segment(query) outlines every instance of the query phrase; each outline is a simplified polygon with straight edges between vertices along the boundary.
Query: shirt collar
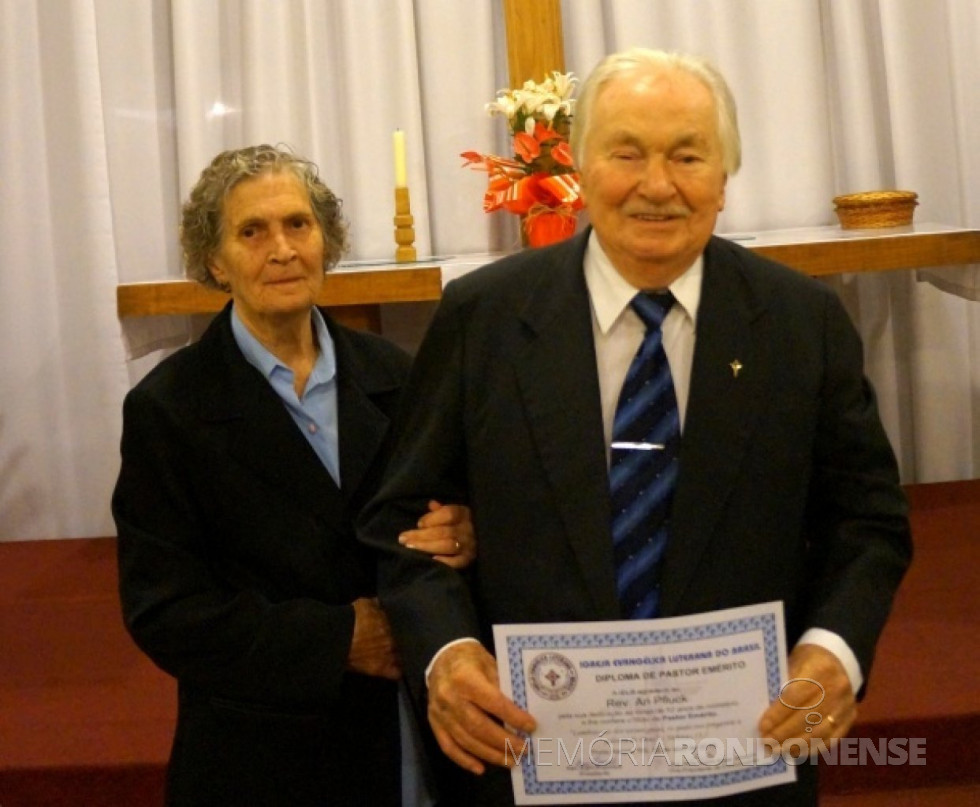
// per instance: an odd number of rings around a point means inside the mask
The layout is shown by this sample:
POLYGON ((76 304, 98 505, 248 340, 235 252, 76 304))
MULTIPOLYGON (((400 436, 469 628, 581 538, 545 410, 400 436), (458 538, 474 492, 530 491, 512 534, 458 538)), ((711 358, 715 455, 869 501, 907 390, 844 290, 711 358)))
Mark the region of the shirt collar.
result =
MULTIPOLYGON (((238 315, 236 307, 232 305, 231 323, 234 339, 247 361, 259 370, 266 379, 270 379, 277 368, 282 368, 291 373, 290 369, 264 346, 248 329, 238 315)), ((336 371, 335 353, 332 339, 323 316, 315 306, 312 310, 312 321, 319 348, 319 353, 306 388, 310 389, 316 384, 331 380, 334 376, 336 371)))
MULTIPOLYGON (((585 277, 600 333, 607 334, 640 289, 632 287, 615 268, 603 250, 594 231, 590 235, 584 262, 585 277)), ((703 269, 703 255, 699 255, 693 264, 668 286, 680 307, 695 325, 700 298, 703 269)))

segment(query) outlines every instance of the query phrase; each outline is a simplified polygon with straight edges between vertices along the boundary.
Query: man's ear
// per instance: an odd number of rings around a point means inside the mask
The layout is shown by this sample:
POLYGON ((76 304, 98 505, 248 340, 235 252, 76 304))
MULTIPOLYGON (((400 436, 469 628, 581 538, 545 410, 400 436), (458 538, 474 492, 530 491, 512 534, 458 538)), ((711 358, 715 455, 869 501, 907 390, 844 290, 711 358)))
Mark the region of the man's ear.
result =
POLYGON ((579 198, 584 208, 588 208, 588 192, 586 188, 587 182, 583 181, 583 176, 581 172, 579 172, 579 186, 578 190, 579 194, 579 198))

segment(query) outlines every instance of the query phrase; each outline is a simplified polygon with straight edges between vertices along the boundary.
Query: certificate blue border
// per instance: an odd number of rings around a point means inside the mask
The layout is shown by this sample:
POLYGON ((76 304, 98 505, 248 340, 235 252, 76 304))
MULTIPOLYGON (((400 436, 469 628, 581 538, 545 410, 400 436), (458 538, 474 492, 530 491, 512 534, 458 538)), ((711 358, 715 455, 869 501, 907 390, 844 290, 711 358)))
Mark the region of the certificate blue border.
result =
MULTIPOLYGON (((522 652, 535 649, 559 650, 565 648, 600 648, 660 645, 726 636, 762 630, 769 700, 774 700, 780 695, 778 624, 775 613, 767 613, 698 624, 694 626, 631 631, 563 634, 540 634, 508 637, 506 644, 507 659, 513 688, 513 701, 523 709, 527 709, 527 695, 522 652)), ((741 767, 720 773, 699 775, 618 779, 582 779, 542 782, 538 780, 532 754, 527 754, 520 763, 525 793, 530 796, 542 795, 685 791, 706 790, 783 775, 789 766, 781 756, 770 764, 741 767)))

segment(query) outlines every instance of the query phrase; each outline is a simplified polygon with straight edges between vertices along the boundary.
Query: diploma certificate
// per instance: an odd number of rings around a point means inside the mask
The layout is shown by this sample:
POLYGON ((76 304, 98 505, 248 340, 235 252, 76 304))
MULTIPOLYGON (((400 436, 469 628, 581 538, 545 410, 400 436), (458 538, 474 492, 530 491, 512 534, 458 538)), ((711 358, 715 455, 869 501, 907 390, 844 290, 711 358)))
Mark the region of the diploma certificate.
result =
POLYGON ((511 769, 516 804, 560 804, 679 800, 720 796, 795 781, 795 769, 758 736, 757 722, 769 703, 779 697, 786 674, 786 651, 782 604, 778 602, 676 618, 608 622, 494 625, 494 636, 501 687, 506 695, 534 716, 539 727, 521 748, 508 749, 518 763, 511 769))

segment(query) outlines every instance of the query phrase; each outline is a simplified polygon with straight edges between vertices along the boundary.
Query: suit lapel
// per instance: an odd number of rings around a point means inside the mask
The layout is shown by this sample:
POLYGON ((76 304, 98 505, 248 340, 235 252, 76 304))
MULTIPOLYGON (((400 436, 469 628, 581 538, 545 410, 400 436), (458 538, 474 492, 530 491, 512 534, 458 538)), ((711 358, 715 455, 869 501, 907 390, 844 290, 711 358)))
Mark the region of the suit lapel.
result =
POLYGON ((772 358, 764 324, 765 305, 747 277, 740 257, 722 241, 713 238, 706 252, 690 392, 680 456, 680 473, 673 506, 671 539, 666 556, 662 587, 662 611, 665 616, 679 612, 685 590, 693 581, 699 561, 706 550, 739 471, 742 458, 764 406, 772 358))
POLYGON ((361 361, 348 335, 325 316, 333 336, 336 353, 338 373, 339 444, 342 490, 347 501, 358 500, 358 494, 367 473, 375 464, 389 429, 389 417, 375 404, 374 397, 380 394, 395 394, 399 390, 388 373, 381 374, 367 362, 361 361))
POLYGON ((531 433, 552 491, 573 491, 577 494, 561 496, 556 504, 599 618, 618 618, 619 607, 615 591, 609 516, 608 483, 589 299, 581 266, 587 238, 587 232, 554 253, 554 263, 533 270, 539 278, 521 315, 529 335, 526 348, 514 357, 514 365, 531 433))
POLYGON ((297 427, 279 397, 264 378, 243 356, 235 343, 230 324, 230 305, 216 319, 202 338, 201 347, 206 385, 201 397, 201 417, 225 431, 229 456, 302 509, 324 516, 340 504, 339 490, 312 448, 297 427))

